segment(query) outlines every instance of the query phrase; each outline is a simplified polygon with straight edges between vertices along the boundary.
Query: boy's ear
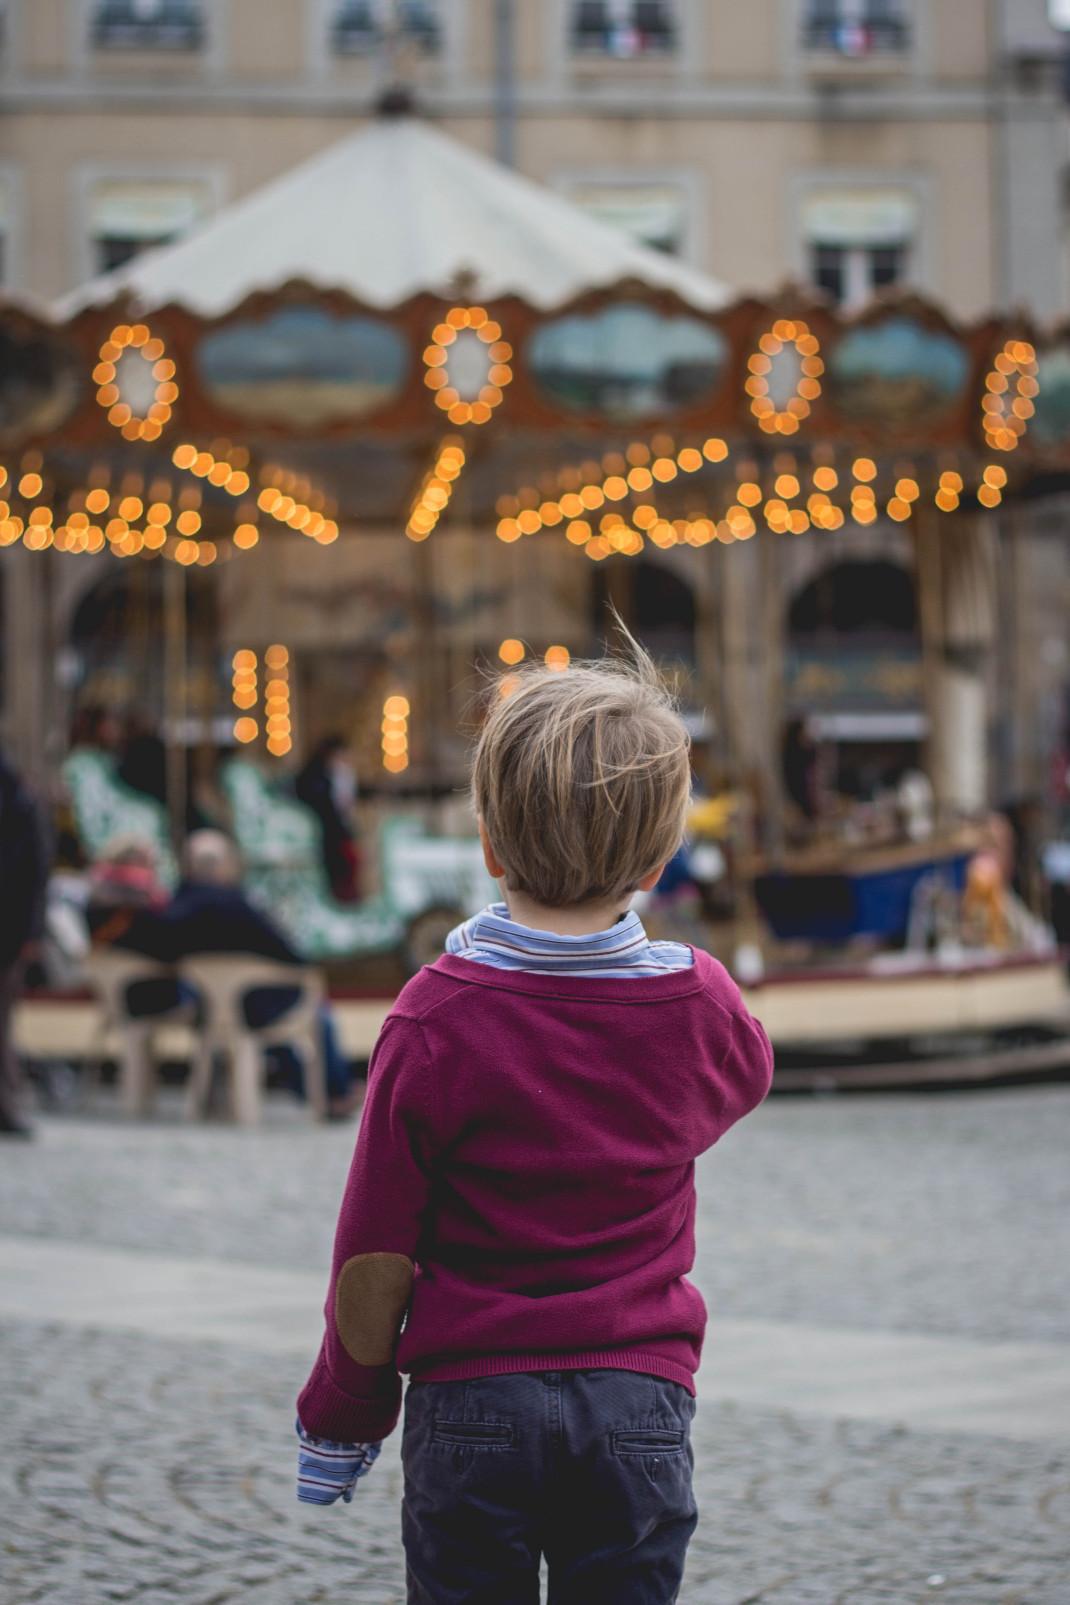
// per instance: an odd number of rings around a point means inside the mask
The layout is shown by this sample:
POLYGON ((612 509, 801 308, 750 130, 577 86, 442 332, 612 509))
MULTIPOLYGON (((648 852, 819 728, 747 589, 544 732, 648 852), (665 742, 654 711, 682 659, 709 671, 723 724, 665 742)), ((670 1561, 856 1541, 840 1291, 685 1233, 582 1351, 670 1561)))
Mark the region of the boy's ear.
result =
POLYGON ((478 819, 479 834, 482 847, 485 865, 491 878, 497 881, 503 878, 505 874, 505 869, 495 853, 491 843, 483 820, 481 815, 478 819))
POLYGON ((638 889, 644 892, 649 892, 654 888, 664 871, 665 865, 663 864, 650 872, 639 880, 638 885, 638 889))

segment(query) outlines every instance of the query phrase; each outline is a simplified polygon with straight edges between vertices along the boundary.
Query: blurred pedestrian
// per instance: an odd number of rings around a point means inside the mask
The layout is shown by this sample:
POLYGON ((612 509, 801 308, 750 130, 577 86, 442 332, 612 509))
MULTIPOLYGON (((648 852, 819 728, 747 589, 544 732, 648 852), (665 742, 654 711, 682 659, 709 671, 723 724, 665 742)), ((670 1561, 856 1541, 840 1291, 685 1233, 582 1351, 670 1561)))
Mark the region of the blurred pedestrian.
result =
POLYGON ((24 1080, 12 1037, 14 1007, 21 985, 24 966, 42 932, 50 861, 50 840, 43 810, 0 749, 0 1136, 27 1137, 32 1134, 24 1112, 24 1080))
POLYGON ((117 716, 103 704, 89 703, 78 708, 71 723, 69 745, 70 750, 91 749, 117 755, 121 747, 123 738, 122 726, 117 716))
POLYGON ((119 777, 130 788, 150 797, 167 806, 167 754, 165 744, 150 722, 143 714, 136 712, 127 717, 118 768, 119 777))
POLYGON ((318 744, 297 777, 295 787, 298 798, 317 815, 321 826, 323 863, 332 893, 339 901, 352 902, 359 899, 359 856, 356 834, 357 777, 347 743, 340 735, 329 735, 318 744))

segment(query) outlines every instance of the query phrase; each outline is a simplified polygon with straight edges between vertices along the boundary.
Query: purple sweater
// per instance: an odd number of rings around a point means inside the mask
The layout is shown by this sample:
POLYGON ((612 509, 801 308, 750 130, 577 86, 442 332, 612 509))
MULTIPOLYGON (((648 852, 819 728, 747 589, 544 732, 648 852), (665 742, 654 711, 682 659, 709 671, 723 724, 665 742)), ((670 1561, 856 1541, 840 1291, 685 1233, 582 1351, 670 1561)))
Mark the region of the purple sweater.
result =
POLYGON ((765 1097, 772 1076, 772 1049, 722 966, 697 949, 693 968, 642 979, 607 979, 499 971, 447 954, 408 983, 388 1018, 373 1056, 363 1117, 338 1223, 323 1346, 297 1407, 306 1432, 330 1440, 365 1441, 385 1437, 397 1423, 403 1370, 415 1380, 453 1380, 517 1371, 611 1367, 646 1372, 693 1388, 706 1322, 705 1302, 686 1276, 694 1261, 694 1160, 765 1097))

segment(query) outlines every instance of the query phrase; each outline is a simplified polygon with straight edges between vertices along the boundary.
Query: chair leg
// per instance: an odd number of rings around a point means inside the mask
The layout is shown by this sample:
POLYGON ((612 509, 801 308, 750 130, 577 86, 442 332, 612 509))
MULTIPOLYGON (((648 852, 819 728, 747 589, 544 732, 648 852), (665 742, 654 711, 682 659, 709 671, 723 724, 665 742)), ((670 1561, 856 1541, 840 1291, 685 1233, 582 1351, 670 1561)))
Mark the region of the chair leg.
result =
POLYGON ((155 1086, 155 1071, 151 1051, 151 1029, 139 1026, 123 1029, 120 1061, 121 1103, 124 1114, 130 1117, 139 1118, 147 1114, 151 1108, 155 1086))
POLYGON ((205 1034, 201 1034, 191 1058, 185 1105, 185 1116, 189 1121, 203 1119, 206 1114, 211 1088, 215 1054, 214 1042, 205 1034))
POLYGON ((233 1044, 231 1051, 231 1069, 234 1115, 239 1124, 249 1126, 258 1124, 261 1118, 263 1061, 261 1047, 252 1036, 241 1035, 233 1044))
POLYGON ((318 1028, 313 1027, 300 1045, 303 1059, 306 1098, 313 1117, 317 1119, 325 1118, 327 1110, 326 1069, 318 1028))

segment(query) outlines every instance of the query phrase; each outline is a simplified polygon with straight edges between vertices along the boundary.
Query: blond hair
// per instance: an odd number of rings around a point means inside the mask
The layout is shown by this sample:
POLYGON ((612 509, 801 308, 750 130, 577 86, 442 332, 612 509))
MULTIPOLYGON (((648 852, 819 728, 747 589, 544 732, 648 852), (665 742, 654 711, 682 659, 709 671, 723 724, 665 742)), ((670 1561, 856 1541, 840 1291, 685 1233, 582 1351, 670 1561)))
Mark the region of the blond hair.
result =
POLYGON ((504 867, 506 888, 526 894, 542 906, 558 908, 630 895, 644 876, 673 857, 683 838, 691 782, 688 733, 649 656, 622 627, 628 656, 575 663, 563 672, 537 666, 520 671, 511 694, 496 696, 475 750, 472 783, 473 799, 495 853, 504 867))

